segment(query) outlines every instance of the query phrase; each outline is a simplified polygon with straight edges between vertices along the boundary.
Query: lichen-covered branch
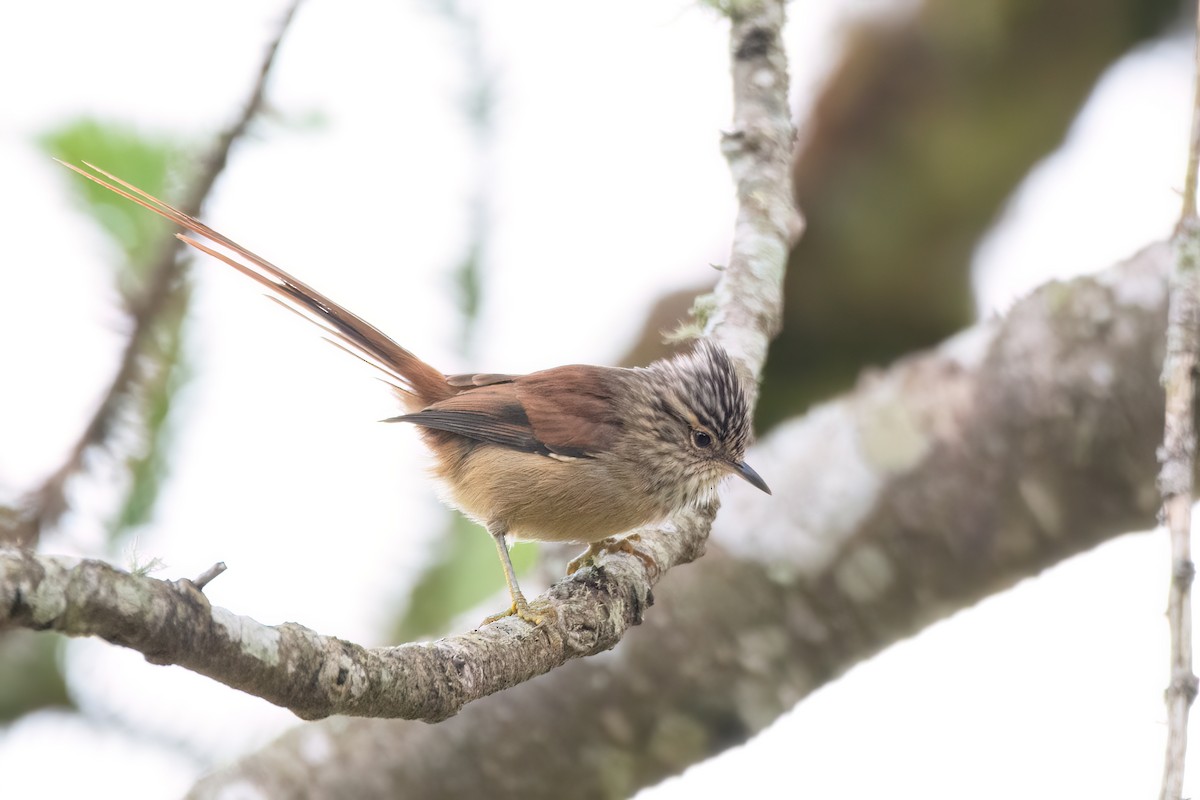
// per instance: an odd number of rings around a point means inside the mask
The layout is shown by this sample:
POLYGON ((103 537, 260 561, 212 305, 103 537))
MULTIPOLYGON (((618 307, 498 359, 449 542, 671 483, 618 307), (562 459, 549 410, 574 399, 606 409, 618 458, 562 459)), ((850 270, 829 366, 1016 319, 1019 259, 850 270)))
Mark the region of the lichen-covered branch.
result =
POLYGON ((1165 695, 1167 710, 1167 741, 1160 800, 1180 800, 1183 795, 1189 713, 1199 685, 1193 668, 1191 591, 1195 570, 1191 555, 1191 518, 1194 501, 1196 436, 1195 420, 1197 371, 1200 367, 1200 220, 1196 207, 1197 175, 1200 163, 1200 23, 1198 19, 1193 114, 1181 216, 1172 242, 1176 259, 1171 281, 1166 354, 1162 375, 1166 398, 1160 480, 1165 521, 1170 533, 1172 563, 1167 612, 1170 635, 1170 679, 1165 695))
POLYGON ((1155 450, 1160 441, 1163 395, 1156 379, 1163 349, 1171 250, 1164 243, 1100 276, 1047 285, 1016 305, 1007 317, 978 325, 935 349, 865 376, 852 393, 775 429, 753 455, 777 484, 774 499, 736 491, 727 499, 706 558, 666 576, 656 591, 662 601, 611 657, 585 659, 472 705, 437 726, 338 717, 299 728, 195 786, 192 798, 221 798, 234 788, 267 797, 446 798, 622 798, 751 737, 808 694, 875 652, 949 614, 1114 536, 1153 525, 1157 502, 1155 450))
POLYGON ((1192 215, 1181 222, 1174 241, 1176 267, 1172 279, 1166 358, 1162 376, 1166 391, 1165 418, 1160 479, 1164 516, 1171 540, 1171 570, 1168 593, 1167 617, 1170 634, 1170 677, 1165 696, 1167 708, 1167 742, 1161 800, 1182 799, 1189 713, 1199 685, 1193 669, 1191 595, 1195 569, 1191 554, 1191 517, 1194 500, 1196 435, 1194 422, 1196 374, 1200 363, 1200 219, 1192 215))
MULTIPOLYGON (((197 796, 215 796, 227 781, 254 780, 270 796, 382 796, 401 779, 415 796, 438 797, 491 785, 491 796, 544 797, 556 774, 578 786, 638 788, 750 736, 810 691, 901 636, 1107 538, 1152 522, 1156 500, 1154 454, 1160 433, 1162 398, 1153 364, 1161 362, 1171 250, 1162 244, 1103 276, 1046 286, 1014 308, 1007 318, 973 328, 938 349, 865 378, 854 393, 772 433, 754 456, 780 481, 776 498, 764 504, 748 493, 730 497, 710 556, 666 579, 670 599, 627 638, 617 659, 589 659, 475 704, 441 726, 383 726, 340 718, 304 728, 197 789, 197 796), (537 771, 522 768, 529 752, 539 753, 537 771), (438 753, 472 753, 448 765, 438 753), (288 759, 288 770, 263 767, 275 759, 288 759)), ((439 642, 369 650, 291 625, 270 627, 210 606, 190 587, 122 573, 106 565, 4 550, 0 558, 0 628, 19 626, 98 636, 143 651, 151 661, 180 663, 313 717, 334 713, 444 717, 465 699, 529 678, 566 648, 579 655, 602 649, 650 600, 621 594, 643 567, 636 557, 617 555, 551 589, 563 618, 575 621, 568 633, 511 620, 439 642)), ((657 549, 665 536, 641 543, 657 549)))
MULTIPOLYGON (((466 703, 517 684, 573 658, 609 649, 640 617, 652 598, 636 591, 640 581, 631 573, 641 562, 633 557, 577 573, 549 592, 564 624, 533 627, 513 617, 476 631, 428 643, 371 649, 319 634, 293 622, 273 627, 211 605, 191 581, 165 581, 116 569, 102 561, 73 559, 8 548, 0 550, 0 630, 13 627, 55 631, 72 636, 95 636, 142 652, 151 663, 180 665, 287 708, 308 720, 335 714, 436 721, 454 714, 466 703)), ((665 560, 658 540, 641 543, 665 560)))
POLYGON ((781 38, 784 18, 784 2, 731 3, 731 58, 734 88, 734 118, 732 128, 724 134, 722 144, 735 184, 739 207, 730 261, 715 288, 716 308, 707 328, 742 368, 752 399, 757 397, 759 379, 771 339, 777 334, 782 319, 782 286, 788 254, 803 230, 803 221, 792 197, 790 172, 795 134, 788 105, 788 70, 781 38))

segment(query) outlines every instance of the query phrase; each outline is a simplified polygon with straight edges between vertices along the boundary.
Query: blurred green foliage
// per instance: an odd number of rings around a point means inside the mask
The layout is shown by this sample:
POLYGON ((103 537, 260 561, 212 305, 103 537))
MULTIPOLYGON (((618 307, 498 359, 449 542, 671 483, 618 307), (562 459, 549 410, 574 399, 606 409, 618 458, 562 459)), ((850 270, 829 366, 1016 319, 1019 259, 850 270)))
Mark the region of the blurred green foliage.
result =
MULTIPOLYGON (((185 358, 185 323, 191 288, 176 265, 176 246, 167 222, 106 189, 64 171, 64 178, 90 218, 117 244, 123 256, 114 267, 114 283, 127 311, 134 315, 131 347, 137 351, 129 374, 116 376, 111 398, 116 405, 100 412, 115 417, 93 432, 98 443, 123 464, 128 480, 123 498, 108 525, 111 543, 118 546, 126 535, 150 519, 169 465, 171 434, 171 409, 179 390, 192 374, 185 358), (121 436, 110 435, 114 421, 121 426, 121 436)), ((51 155, 70 164, 90 162, 157 196, 169 196, 170 177, 188 153, 188 147, 167 137, 142 133, 123 125, 84 117, 42 134, 38 143, 51 155)))
MULTIPOLYGON (((159 197, 169 196, 168 179, 173 167, 179 166, 186 149, 167 137, 138 132, 128 126, 82 117, 39 136, 39 144, 50 155, 71 164, 92 163, 159 197)), ((71 189, 86 211, 123 251, 124 258, 117 266, 119 272, 117 286, 127 303, 134 301, 143 288, 158 249, 171 230, 167 222, 94 183, 65 174, 71 189)))
POLYGON ((67 708, 72 706, 60 665, 60 649, 65 640, 61 635, 25 630, 7 630, 0 639, 0 721, 12 721, 27 713, 44 708, 57 707, 67 708))
MULTIPOLYGON (((101 187, 63 170, 63 181, 85 211, 115 243, 121 256, 113 266, 113 285, 131 319, 128 367, 120 370, 84 436, 89 448, 101 449, 124 467, 127 478, 118 510, 109 522, 110 544, 114 550, 131 530, 149 520, 169 463, 172 403, 189 374, 184 357, 184 325, 190 293, 188 285, 177 272, 169 227, 163 221, 101 187)), ((180 162, 186 149, 164 137, 143 135, 121 125, 83 118, 42 134, 37 141, 46 153, 68 163, 92 162, 157 195, 166 195, 170 170, 180 162)), ((61 667, 63 637, 43 632, 12 630, 0 635, 0 720, 10 721, 42 708, 73 706, 61 667)))
MULTIPOLYGON (((395 626, 394 641, 409 641, 443 633, 456 616, 481 604, 490 597, 498 596, 505 585, 502 568, 492 538, 482 527, 455 512, 444 535, 438 539, 437 554, 413 588, 408 607, 395 626)), ((519 575, 525 574, 536 561, 538 549, 533 543, 517 543, 510 550, 514 568, 519 575)), ((498 600, 499 605, 493 612, 503 612, 507 597, 498 600)))
POLYGON ((163 482, 168 472, 175 430, 170 413, 180 389, 189 381, 193 374, 184 345, 186 329, 183 311, 190 298, 189 287, 185 284, 178 289, 181 295, 178 312, 168 312, 160 327, 160 340, 153 345, 157 364, 143 383, 140 404, 141 446, 133 448, 125 455, 125 464, 130 480, 123 502, 109 522, 109 542, 118 543, 140 526, 150 521, 163 482))

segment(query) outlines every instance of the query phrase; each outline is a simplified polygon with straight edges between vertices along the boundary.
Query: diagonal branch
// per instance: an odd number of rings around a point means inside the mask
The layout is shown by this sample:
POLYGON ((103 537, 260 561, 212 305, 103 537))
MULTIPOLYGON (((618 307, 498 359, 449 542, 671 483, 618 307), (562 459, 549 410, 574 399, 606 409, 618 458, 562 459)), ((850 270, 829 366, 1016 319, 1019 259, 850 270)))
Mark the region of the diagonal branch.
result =
MULTIPOLYGON (((152 263, 141 295, 129 304, 132 320, 131 329, 116 370, 100 403, 61 465, 25 498, 21 518, 7 528, 0 528, 0 541, 23 546, 34 546, 43 530, 54 525, 68 507, 66 487, 71 478, 84 471, 87 454, 95 448, 104 446, 112 436, 119 412, 128 398, 138 392, 146 377, 147 364, 144 355, 161 320, 170 315, 179 301, 185 273, 185 262, 178 259, 182 244, 173 237, 165 237, 152 263)), ((180 207, 188 213, 196 215, 225 167, 234 144, 242 138, 253 120, 263 109, 266 87, 277 53, 301 0, 294 0, 280 21, 277 32, 267 49, 249 97, 237 119, 218 137, 210 151, 200 159, 200 169, 180 207)))
MULTIPOLYGON (((294 624, 271 627, 211 606, 192 583, 169 583, 124 573, 102 563, 7 552, 0 562, 0 624, 53 629, 71 635, 94 635, 140 650, 153 662, 178 664, 274 702, 310 719, 335 714, 439 720, 454 714, 468 702, 526 681, 573 659, 613 648, 653 602, 652 588, 664 571, 701 555, 717 508, 716 502, 677 515, 665 536, 645 531, 638 549, 658 567, 650 568, 641 557, 617 554, 556 584, 543 596, 557 609, 554 621, 535 628, 516 618, 506 618, 477 631, 434 642, 373 650, 328 637, 294 624)), ((787 75, 780 33, 784 19, 782 0, 740 4, 731 29, 737 116, 728 152, 742 202, 732 259, 717 293, 723 303, 713 326, 721 342, 740 345, 731 349, 743 372, 757 376, 780 314, 782 274, 788 247, 799 226, 788 189, 788 163, 792 132, 787 110, 787 75)), ((249 107, 257 109, 262 93, 257 91, 249 107)), ((224 139, 226 147, 240 128, 224 139)))
MULTIPOLYGON (((432 642, 371 649, 320 634, 292 622, 273 627, 213 606, 190 581, 165 581, 125 572, 100 561, 41 555, 26 550, 0 549, 0 627, 50 629, 72 636, 95 636, 142 652, 151 663, 180 665, 289 709, 307 720, 336 714, 436 721, 455 714, 466 703, 522 682, 569 660, 610 649, 652 601, 648 593, 627 598, 639 582, 640 560, 630 556, 599 570, 581 570, 548 592, 566 626, 533 626, 512 617, 472 632, 432 642)), ((664 536, 638 545, 665 559, 664 536)))
MULTIPOLYGON (((740 697, 706 683, 731 667, 727 648, 695 645, 713 635, 746 637, 748 625, 784 648, 770 651, 806 682, 799 688, 760 690, 793 700, 900 636, 1056 561, 1153 519, 1154 445, 1160 431, 1162 400, 1151 365, 1161 358, 1169 251, 1160 245, 1104 276, 1047 287, 1016 306, 1006 320, 983 324, 937 350, 865 379, 855 394, 769 436, 757 454, 782 480, 777 502, 734 495, 722 519, 720 543, 747 565, 729 574, 728 558, 710 557, 671 580, 692 585, 696 594, 672 599, 625 648, 621 660, 587 660, 615 673, 595 686, 619 684, 620 666, 646 648, 649 663, 668 664, 674 702, 740 697), (682 647, 692 662, 685 669, 672 653, 682 647)), ((467 702, 544 672, 561 659, 605 650, 640 617, 651 596, 627 594, 645 571, 639 559, 621 554, 550 589, 566 628, 504 620, 481 630, 429 643, 370 650, 290 624, 271 627, 214 607, 188 586, 123 573, 105 564, 0 549, 0 629, 16 626, 95 636, 139 650, 156 663, 177 663, 313 718, 335 713, 443 719, 467 702)), ((663 559, 668 537, 649 537, 639 544, 663 559)), ((531 705, 561 716, 562 710, 544 699, 531 705)), ((639 708, 665 690, 652 680, 653 698, 637 697, 639 708)), ((764 673, 738 679, 772 680, 764 673)), ((758 664, 734 658, 731 666, 758 664)))
POLYGON ((235 790, 265 797, 447 798, 486 797, 542 800, 625 797, 716 753, 744 742, 813 691, 897 640, 1104 540, 1152 525, 1156 507, 1154 450, 1161 439, 1163 395, 1155 380, 1163 352, 1171 248, 1158 244, 1099 276, 1048 285, 1019 302, 1005 318, 988 320, 934 349, 863 377, 854 391, 774 430, 753 455, 779 482, 774 499, 736 492, 726 499, 708 555, 687 569, 673 570, 655 590, 663 602, 611 657, 585 659, 477 703, 437 726, 339 717, 300 727, 199 783, 189 797, 218 799, 235 790))

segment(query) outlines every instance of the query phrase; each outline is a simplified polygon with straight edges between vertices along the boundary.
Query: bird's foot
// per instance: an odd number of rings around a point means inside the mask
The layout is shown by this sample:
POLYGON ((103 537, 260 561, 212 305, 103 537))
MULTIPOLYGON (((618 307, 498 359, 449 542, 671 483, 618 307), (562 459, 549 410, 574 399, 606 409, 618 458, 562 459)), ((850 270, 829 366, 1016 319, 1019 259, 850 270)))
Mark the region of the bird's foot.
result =
POLYGON ((641 560, 651 574, 656 574, 660 571, 657 563, 651 555, 637 548, 634 543, 641 540, 640 534, 632 533, 622 537, 611 537, 595 542, 589 543, 588 549, 567 564, 567 575, 571 575, 583 567, 594 565, 598 555, 603 554, 626 553, 634 556, 641 560))
POLYGON ((481 624, 481 627, 511 616, 516 616, 536 627, 545 622, 553 621, 557 615, 557 611, 550 603, 543 601, 536 601, 532 604, 528 603, 523 596, 515 597, 508 610, 486 617, 481 624), (534 607, 538 608, 536 613, 534 607))

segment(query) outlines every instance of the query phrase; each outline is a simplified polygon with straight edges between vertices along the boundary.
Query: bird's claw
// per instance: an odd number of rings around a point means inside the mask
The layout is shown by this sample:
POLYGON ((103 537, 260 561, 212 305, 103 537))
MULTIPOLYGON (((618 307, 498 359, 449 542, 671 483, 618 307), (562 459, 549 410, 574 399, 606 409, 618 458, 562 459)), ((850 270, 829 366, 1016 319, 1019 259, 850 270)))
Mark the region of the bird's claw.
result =
POLYGON ((658 574, 659 570, 658 564, 651 555, 637 548, 633 543, 641 540, 640 534, 632 533, 622 537, 611 537, 595 542, 589 543, 588 549, 567 564, 567 575, 573 574, 581 568, 595 564, 597 555, 603 554, 626 553, 634 556, 641 560, 651 574, 658 574))

